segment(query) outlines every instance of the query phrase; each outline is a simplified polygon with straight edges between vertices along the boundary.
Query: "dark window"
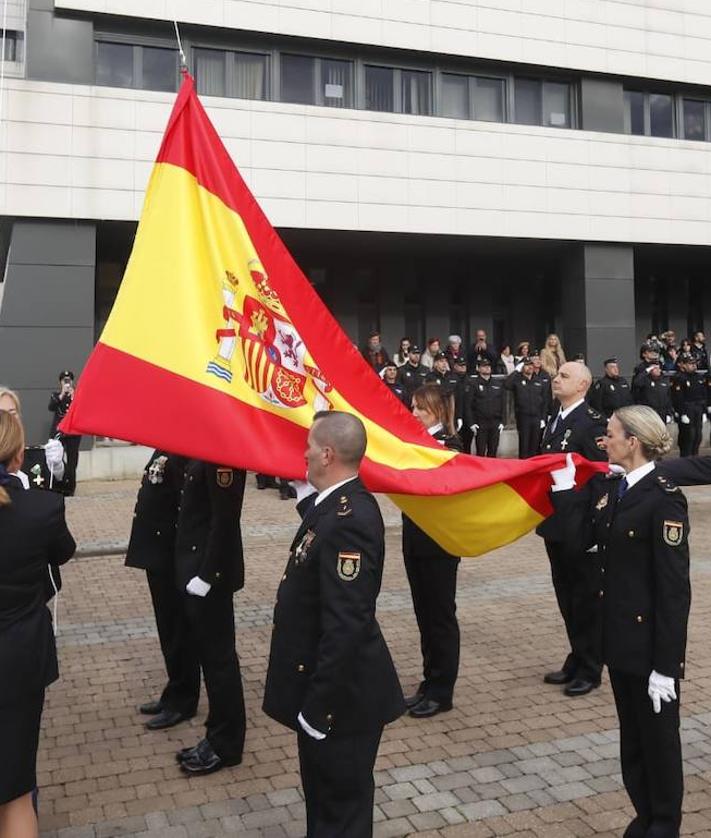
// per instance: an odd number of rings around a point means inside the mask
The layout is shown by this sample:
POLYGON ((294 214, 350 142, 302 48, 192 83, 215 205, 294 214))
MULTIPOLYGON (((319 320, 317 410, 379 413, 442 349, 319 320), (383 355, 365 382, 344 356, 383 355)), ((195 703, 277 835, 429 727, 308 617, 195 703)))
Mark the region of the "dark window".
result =
POLYGON ((504 106, 505 84, 504 79, 480 78, 473 78, 474 88, 474 113, 473 118, 477 120, 499 122, 504 122, 504 106))
POLYGON ((281 54, 281 100, 285 102, 305 104, 315 104, 315 59, 307 56, 281 54))
POLYGON ((394 112, 394 70, 390 68, 370 66, 365 66, 365 106, 367 110, 394 112))
POLYGON ((707 103, 702 101, 697 100, 685 99, 683 102, 683 116, 684 138, 688 140, 704 140, 708 139, 706 127, 706 115, 707 103))
POLYGON ((352 63, 347 61, 321 59, 321 89, 324 105, 332 107, 352 107, 352 63))
POLYGON ((198 94, 217 96, 225 96, 226 89, 225 76, 226 72, 225 68, 226 56, 224 51, 218 50, 195 48, 193 52, 195 77, 198 94))
POLYGON ((96 45, 96 83, 100 85, 129 88, 134 86, 134 49, 132 45, 103 41, 98 41, 96 45))
POLYGON ((419 71, 401 70, 401 109, 403 113, 423 115, 431 114, 431 73, 419 71))
POLYGON ((515 94, 515 122, 523 124, 537 125, 541 123, 541 83, 536 80, 516 78, 515 81, 515 86, 514 90, 515 94))
POLYGON ((142 70, 141 87, 144 89, 166 91, 176 91, 178 66, 177 57, 177 51, 173 49, 142 47, 142 70))
POLYGON ((469 94, 469 81, 466 76, 447 74, 443 74, 441 81, 441 98, 440 111, 443 116, 466 119, 470 117, 469 94))
POLYGON ((449 74, 445 73, 441 78, 441 91, 440 112, 442 116, 500 122, 504 121, 504 79, 497 79, 449 74))
POLYGON ((625 117, 627 133, 637 135, 643 135, 646 133, 645 128, 645 94, 635 91, 625 91, 625 117))
POLYGON ((658 137, 674 137, 673 105, 673 100, 670 95, 662 94, 649 94, 650 128, 650 135, 658 137))
POLYGON ((260 100, 266 99, 267 81, 267 55, 197 48, 193 50, 194 66, 198 94, 260 100))
POLYGON ((629 134, 662 137, 671 137, 675 136, 674 123, 674 100, 671 95, 665 94, 626 90, 624 94, 625 98, 625 131, 629 134))
POLYGON ((570 128, 572 124, 570 101, 570 84, 563 82, 557 82, 523 78, 515 78, 514 94, 515 122, 523 124, 538 125, 553 127, 570 128))
POLYGON ((567 83, 543 82, 543 125, 554 127, 569 128, 571 124, 570 117, 570 87, 567 83))
POLYGON ((21 62, 23 59, 23 33, 11 30, 6 30, 4 41, 4 49, 3 60, 9 62, 21 62))

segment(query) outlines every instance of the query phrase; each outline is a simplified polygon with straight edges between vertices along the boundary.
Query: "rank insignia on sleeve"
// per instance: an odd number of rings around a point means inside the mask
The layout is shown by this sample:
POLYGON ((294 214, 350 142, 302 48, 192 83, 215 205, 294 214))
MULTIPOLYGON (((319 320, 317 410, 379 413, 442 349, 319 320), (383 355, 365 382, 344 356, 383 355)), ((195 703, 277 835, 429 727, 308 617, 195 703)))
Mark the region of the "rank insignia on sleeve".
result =
POLYGON ((361 554, 358 552, 339 552, 337 563, 337 572, 339 577, 344 581, 352 581, 356 579, 360 571, 361 559, 361 554))
POLYGON ((232 487, 234 475, 232 468, 217 468, 216 477, 217 485, 222 488, 227 488, 232 487))
POLYGON ((352 510, 348 503, 348 499, 346 495, 342 495, 339 500, 339 507, 337 511, 337 516, 341 517, 345 517, 351 514, 352 510))
POLYGON ((596 510, 601 511, 607 506, 609 498, 609 493, 607 493, 599 499, 596 505, 596 510))
POLYGON ((673 547, 680 545, 683 539, 683 522, 675 521, 665 520, 663 524, 663 539, 666 544, 673 547))

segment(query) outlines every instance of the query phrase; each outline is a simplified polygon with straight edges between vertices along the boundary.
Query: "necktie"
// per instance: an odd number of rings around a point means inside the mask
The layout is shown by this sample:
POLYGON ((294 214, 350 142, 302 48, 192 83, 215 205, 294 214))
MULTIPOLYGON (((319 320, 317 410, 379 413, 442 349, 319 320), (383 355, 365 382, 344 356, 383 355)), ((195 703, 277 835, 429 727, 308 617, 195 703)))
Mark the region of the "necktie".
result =
POLYGON ((556 416, 553 422, 550 427, 550 435, 554 434, 557 428, 559 422, 561 418, 561 412, 559 412, 556 416))
POLYGON ((618 488, 618 497, 619 499, 623 498, 629 487, 626 477, 620 481, 618 488))

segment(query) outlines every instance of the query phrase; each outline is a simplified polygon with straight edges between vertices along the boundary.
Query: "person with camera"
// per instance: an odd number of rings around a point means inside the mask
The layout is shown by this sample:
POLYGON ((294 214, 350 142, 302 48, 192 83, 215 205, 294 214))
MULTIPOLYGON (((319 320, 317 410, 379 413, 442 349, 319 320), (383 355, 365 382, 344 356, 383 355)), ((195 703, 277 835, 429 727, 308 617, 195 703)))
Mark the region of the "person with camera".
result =
POLYGON ((74 553, 76 545, 66 525, 63 497, 57 493, 27 491, 17 474, 24 458, 24 432, 18 416, 2 409, 0 416, 0 597, 0 730, 3 758, 0 764, 0 837, 5 838, 37 838, 37 821, 33 804, 33 793, 36 788, 36 757, 46 687, 59 677, 52 618, 46 604, 48 600, 47 579, 48 567, 66 563, 74 553))
POLYGON ((485 358, 489 360, 491 365, 492 371, 497 372, 499 363, 498 354, 488 343, 486 330, 478 329, 475 334, 475 339, 471 347, 467 356, 467 366, 471 373, 477 369, 477 364, 479 360, 485 358))
POLYGON ((674 410, 671 399, 671 388, 670 383, 664 376, 659 362, 655 362, 635 376, 632 387, 636 404, 647 405, 655 410, 666 425, 672 421, 674 410))
POLYGON ((58 431, 58 426, 67 414, 73 400, 75 391, 74 382, 74 373, 68 370, 63 370, 58 377, 60 388, 51 394, 48 406, 48 410, 54 414, 50 432, 51 437, 58 436, 64 447, 66 461, 63 492, 70 497, 74 494, 76 486, 76 472, 78 461, 81 436, 64 434, 58 431))
POLYGON ((400 341, 397 352, 393 356, 393 360, 398 368, 402 367, 407 363, 412 343, 409 337, 403 337, 400 341))

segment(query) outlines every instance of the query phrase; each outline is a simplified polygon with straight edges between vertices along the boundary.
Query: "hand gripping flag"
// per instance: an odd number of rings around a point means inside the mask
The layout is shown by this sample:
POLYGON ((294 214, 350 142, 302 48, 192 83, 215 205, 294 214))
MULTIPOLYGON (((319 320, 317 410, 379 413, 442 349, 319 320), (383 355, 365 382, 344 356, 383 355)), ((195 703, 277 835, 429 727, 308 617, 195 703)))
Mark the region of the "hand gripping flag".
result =
MULTIPOLYGON (((109 320, 83 372, 77 394, 61 429, 66 433, 103 435, 153 446, 203 460, 285 477, 304 478, 306 437, 315 411, 334 409, 352 412, 364 421, 369 441, 360 476, 371 491, 388 493, 397 505, 446 549, 457 555, 478 555, 520 537, 549 514, 550 469, 564 465, 560 454, 525 461, 486 459, 451 452, 435 442, 381 382, 327 310, 286 249, 242 179, 196 95, 192 78, 186 74, 169 120, 150 181, 131 257, 109 320), (131 381, 131 396, 116 404, 116 382, 131 381)), ((595 468, 578 457, 582 480, 595 468)))

